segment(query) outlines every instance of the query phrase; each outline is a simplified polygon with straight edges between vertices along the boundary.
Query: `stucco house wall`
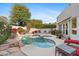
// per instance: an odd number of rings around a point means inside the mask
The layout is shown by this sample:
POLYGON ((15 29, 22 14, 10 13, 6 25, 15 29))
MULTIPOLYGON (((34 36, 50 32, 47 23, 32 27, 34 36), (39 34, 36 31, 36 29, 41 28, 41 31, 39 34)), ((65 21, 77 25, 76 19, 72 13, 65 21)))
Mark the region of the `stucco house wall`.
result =
MULTIPOLYGON (((69 4, 69 5, 57 18, 57 29, 59 29, 59 25, 61 24, 62 25, 66 23, 68 23, 68 36, 69 36, 73 39, 78 39, 79 41, 79 4, 77 3, 71 3, 73 4, 69 4), (77 28, 77 34, 76 35, 72 34, 72 19, 71 21, 72 17, 76 17, 77 21, 76 20, 77 26, 76 30, 77 28)), ((63 28, 62 29, 63 31, 63 28)))

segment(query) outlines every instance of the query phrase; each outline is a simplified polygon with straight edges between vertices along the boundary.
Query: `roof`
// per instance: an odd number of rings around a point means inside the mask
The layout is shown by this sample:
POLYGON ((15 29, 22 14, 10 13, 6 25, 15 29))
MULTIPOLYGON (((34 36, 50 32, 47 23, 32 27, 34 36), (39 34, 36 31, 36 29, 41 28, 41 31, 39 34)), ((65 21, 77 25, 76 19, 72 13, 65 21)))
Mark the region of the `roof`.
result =
POLYGON ((68 4, 70 5, 65 9, 63 11, 57 18, 57 22, 61 22, 61 21, 65 20, 70 17, 75 16, 78 14, 79 10, 79 4, 75 3, 70 3, 72 4, 68 4))

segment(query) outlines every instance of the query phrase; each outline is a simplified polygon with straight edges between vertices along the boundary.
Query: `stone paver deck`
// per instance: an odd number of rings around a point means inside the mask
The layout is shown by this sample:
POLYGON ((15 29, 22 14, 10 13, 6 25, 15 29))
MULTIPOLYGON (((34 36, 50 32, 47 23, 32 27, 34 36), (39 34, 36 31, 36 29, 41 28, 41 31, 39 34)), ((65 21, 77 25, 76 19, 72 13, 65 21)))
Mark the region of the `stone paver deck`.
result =
POLYGON ((0 56, 22 56, 26 55, 22 53, 20 49, 21 48, 15 47, 11 48, 10 48, 6 50, 2 51, 0 51, 0 56))

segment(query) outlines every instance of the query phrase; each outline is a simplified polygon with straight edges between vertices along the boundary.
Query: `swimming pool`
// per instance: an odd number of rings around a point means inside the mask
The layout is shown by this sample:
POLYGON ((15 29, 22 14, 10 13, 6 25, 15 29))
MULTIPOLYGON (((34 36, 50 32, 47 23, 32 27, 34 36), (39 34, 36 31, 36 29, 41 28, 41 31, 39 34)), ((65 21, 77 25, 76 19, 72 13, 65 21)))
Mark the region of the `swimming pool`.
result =
POLYGON ((22 40, 23 44, 27 45, 28 44, 32 44, 37 47, 44 48, 49 48, 55 46, 55 42, 52 40, 45 38, 41 36, 34 38, 27 37, 23 37, 22 40))

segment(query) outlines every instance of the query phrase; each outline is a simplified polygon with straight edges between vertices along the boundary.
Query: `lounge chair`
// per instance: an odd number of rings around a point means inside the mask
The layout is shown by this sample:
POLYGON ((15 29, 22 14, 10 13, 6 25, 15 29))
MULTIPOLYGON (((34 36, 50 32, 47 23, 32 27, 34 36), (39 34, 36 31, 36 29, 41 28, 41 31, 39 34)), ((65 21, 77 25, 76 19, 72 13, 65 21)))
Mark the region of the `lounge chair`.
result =
POLYGON ((75 55, 78 56, 79 56, 79 47, 76 51, 75 55))
POLYGON ((66 40, 63 42, 67 43, 70 43, 79 44, 79 40, 69 39, 71 40, 66 40))
POLYGON ((79 40, 69 39, 70 40, 66 40, 63 42, 68 43, 68 45, 76 49, 76 53, 75 51, 74 55, 79 56, 79 40))

